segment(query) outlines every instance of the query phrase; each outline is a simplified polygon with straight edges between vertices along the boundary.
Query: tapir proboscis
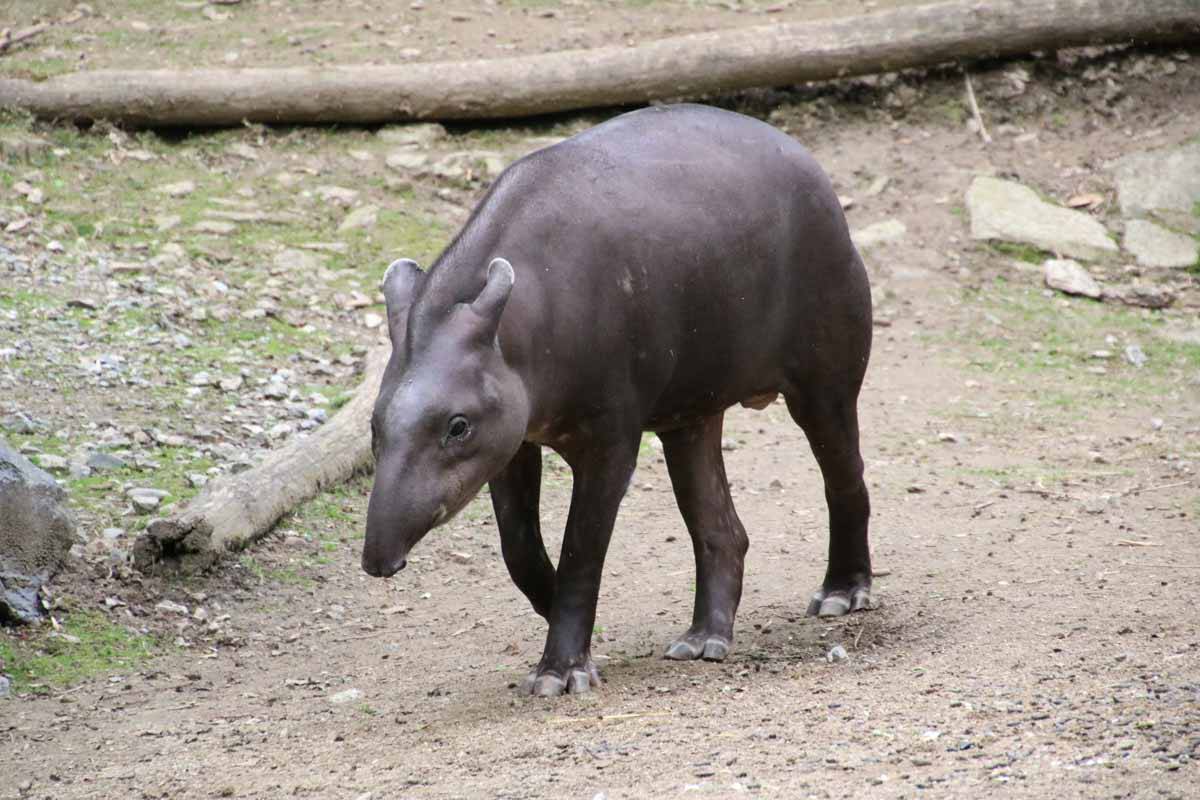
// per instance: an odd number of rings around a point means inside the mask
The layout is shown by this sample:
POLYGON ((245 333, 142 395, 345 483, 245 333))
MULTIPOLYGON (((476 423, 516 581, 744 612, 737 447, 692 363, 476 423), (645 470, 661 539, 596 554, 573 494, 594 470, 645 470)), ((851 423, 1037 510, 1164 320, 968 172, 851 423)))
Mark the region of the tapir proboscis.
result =
POLYGON ((390 576, 404 567, 411 548, 489 485, 504 561, 515 583, 550 626, 542 657, 523 686, 536 696, 587 691, 600 682, 590 649, 602 569, 619 505, 630 483, 644 430, 659 435, 674 493, 694 546, 697 575, 693 623, 665 652, 668 659, 723 659, 731 647, 748 539, 731 500, 721 449, 723 415, 734 403, 761 409, 781 393, 792 418, 804 431, 823 475, 830 529, 827 571, 807 613, 833 617, 868 606, 871 578, 868 536, 869 501, 860 453, 857 402, 869 355, 872 325, 868 277, 829 179, 805 148, 779 130, 747 116, 700 105, 675 105, 630 112, 519 160, 502 173, 427 274, 409 259, 393 262, 382 281, 392 348, 371 422, 377 469, 369 503, 362 566, 372 576, 390 576), (557 568, 547 556, 538 523, 543 446, 558 452, 573 471, 571 503, 557 568))

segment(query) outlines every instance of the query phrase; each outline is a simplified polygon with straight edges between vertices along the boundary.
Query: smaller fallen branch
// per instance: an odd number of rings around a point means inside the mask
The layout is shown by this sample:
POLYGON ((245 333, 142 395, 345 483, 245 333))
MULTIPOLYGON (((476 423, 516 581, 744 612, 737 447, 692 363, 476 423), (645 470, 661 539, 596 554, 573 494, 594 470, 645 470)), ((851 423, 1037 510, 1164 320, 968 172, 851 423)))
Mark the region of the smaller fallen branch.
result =
POLYGON ((192 573, 207 569, 224 554, 241 549, 265 535, 282 516, 329 487, 336 485, 372 466, 370 415, 391 350, 387 345, 369 352, 364 377, 350 401, 322 427, 269 453, 260 464, 244 472, 217 479, 184 508, 171 516, 153 520, 135 542, 133 553, 134 564, 140 571, 192 573))
POLYGON ((50 28, 49 23, 40 23, 15 32, 7 28, 0 30, 0 53, 4 52, 11 46, 32 38, 50 28))
POLYGON ((55 23, 39 23, 14 32, 9 28, 0 29, 0 54, 2 54, 12 46, 28 40, 50 29, 53 24, 66 25, 72 24, 93 13, 90 6, 83 4, 78 7, 55 23))
POLYGON ((972 115, 982 140, 986 144, 992 144, 992 138, 988 132, 984 123, 976 98, 971 79, 969 73, 964 70, 964 75, 967 97, 972 115))

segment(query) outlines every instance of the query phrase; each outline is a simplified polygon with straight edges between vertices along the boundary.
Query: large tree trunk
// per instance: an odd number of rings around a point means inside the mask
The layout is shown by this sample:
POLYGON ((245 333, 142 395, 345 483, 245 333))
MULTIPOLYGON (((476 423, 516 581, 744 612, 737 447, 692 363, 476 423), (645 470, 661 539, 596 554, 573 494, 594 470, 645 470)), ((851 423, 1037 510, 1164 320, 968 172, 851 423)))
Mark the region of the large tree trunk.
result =
POLYGON ((134 543, 134 563, 142 572, 197 572, 209 567, 226 552, 239 550, 266 534, 282 516, 329 487, 341 483, 372 465, 370 415, 390 352, 390 345, 370 351, 364 378, 351 400, 325 424, 307 436, 296 437, 286 445, 268 454, 262 463, 242 473, 225 476, 213 482, 189 504, 170 517, 154 520, 134 543))
POLYGON ((269 123, 378 123, 398 120, 508 118, 590 107, 637 103, 666 98, 683 98, 754 87, 778 86, 971 59, 1024 54, 1034 50, 1104 43, 1183 41, 1200 37, 1200 0, 961 0, 816 22, 767 25, 668 38, 633 47, 608 47, 492 60, 381 66, 79 72, 43 81, 0 79, 0 106, 23 107, 44 118, 105 119, 143 126, 220 126, 250 121, 269 123))

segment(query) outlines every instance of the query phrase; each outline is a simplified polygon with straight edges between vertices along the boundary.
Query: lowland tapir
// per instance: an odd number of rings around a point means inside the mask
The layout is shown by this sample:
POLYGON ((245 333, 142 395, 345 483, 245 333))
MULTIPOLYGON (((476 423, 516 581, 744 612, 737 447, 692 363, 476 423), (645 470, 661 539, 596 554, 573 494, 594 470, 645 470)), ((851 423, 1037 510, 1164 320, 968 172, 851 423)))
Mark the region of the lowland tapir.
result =
POLYGON ((809 152, 783 132, 747 116, 694 104, 635 110, 523 158, 504 170, 427 274, 409 259, 393 262, 382 280, 392 348, 371 422, 377 469, 369 503, 362 566, 369 575, 387 577, 404 568, 407 554, 431 529, 449 520, 489 483, 504 561, 515 583, 550 625, 542 658, 523 686, 536 696, 588 691, 600 678, 589 652, 602 569, 620 502, 632 478, 643 430, 659 435, 679 508, 692 539, 698 576, 692 625, 666 651, 666 658, 722 660, 731 646, 748 539, 731 500, 721 449, 723 414, 733 403, 761 409, 782 393, 791 416, 804 431, 823 475, 830 522, 829 566, 807 612, 828 617, 868 607, 871 578, 868 538, 869 501, 860 454, 857 403, 873 336, 869 282, 831 183, 809 152), (559 453, 573 471, 571 504, 557 569, 548 558, 540 532, 539 505, 543 445, 559 453))

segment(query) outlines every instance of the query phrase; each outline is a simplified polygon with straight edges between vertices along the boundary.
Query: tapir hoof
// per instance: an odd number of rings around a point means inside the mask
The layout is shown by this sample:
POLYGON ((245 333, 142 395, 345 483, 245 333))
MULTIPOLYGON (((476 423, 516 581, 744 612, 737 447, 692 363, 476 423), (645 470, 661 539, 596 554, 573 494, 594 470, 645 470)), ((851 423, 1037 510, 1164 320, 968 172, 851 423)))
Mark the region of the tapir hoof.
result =
POLYGON ((553 697, 565 694, 583 694, 601 685, 600 675, 594 663, 589 658, 583 667, 572 667, 562 671, 538 668, 531 671, 522 683, 520 689, 521 693, 541 697, 553 697))
POLYGON ((717 635, 693 634, 689 633, 671 644, 663 656, 670 660, 692 660, 701 659, 711 661, 723 661, 730 651, 731 643, 727 637, 717 635))
POLYGON ((813 594, 806 612, 808 616, 829 617, 836 617, 845 615, 852 612, 870 609, 870 592, 869 587, 857 586, 850 589, 827 590, 823 589, 817 591, 813 594))

